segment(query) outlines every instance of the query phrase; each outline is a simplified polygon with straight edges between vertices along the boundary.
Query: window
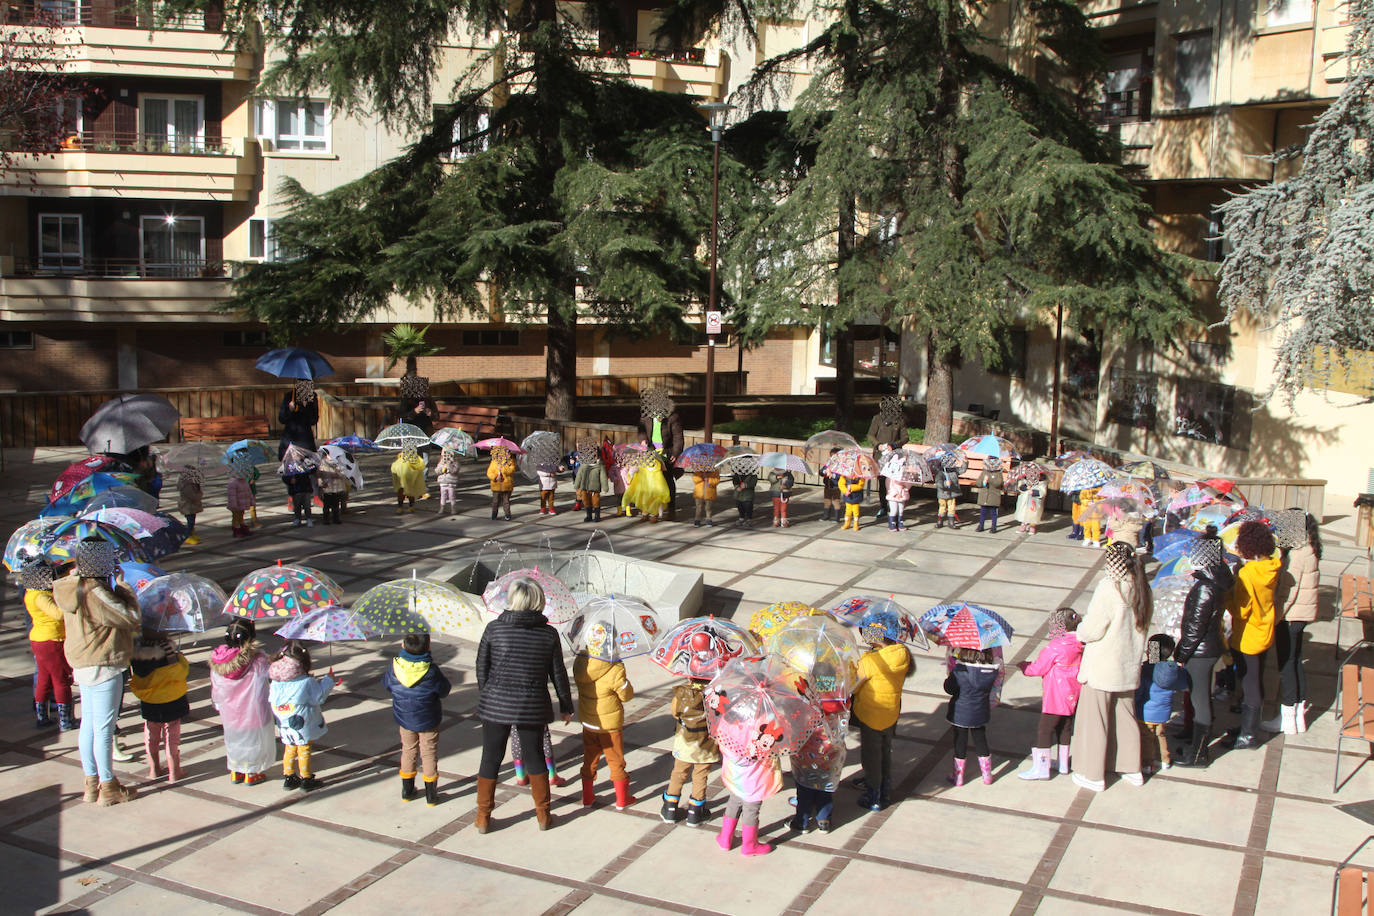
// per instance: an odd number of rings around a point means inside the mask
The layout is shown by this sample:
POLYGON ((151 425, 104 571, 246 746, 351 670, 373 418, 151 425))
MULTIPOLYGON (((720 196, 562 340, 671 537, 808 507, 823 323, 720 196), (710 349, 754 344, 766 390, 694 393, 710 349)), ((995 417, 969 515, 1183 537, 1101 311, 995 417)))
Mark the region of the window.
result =
POLYGON ((34 349, 34 338, 31 331, 11 330, 9 331, 0 331, 0 349, 34 349))
POLYGON ((198 217, 169 216, 144 216, 140 218, 140 234, 141 266, 147 276, 191 277, 199 275, 204 268, 204 221, 198 217))
POLYGON ((329 132, 330 110, 327 101, 317 100, 260 99, 254 109, 254 131, 256 136, 270 140, 278 150, 325 152, 329 150, 329 132))
POLYGON ((519 345, 519 331, 510 329, 474 329, 462 331, 462 342, 464 347, 515 347, 519 345))
POLYGON ((1176 108, 1195 108, 1210 105, 1210 79, 1212 63, 1212 34, 1209 30, 1175 37, 1175 61, 1174 104, 1176 108))
POLYGON ((1232 448, 1247 448, 1250 440, 1252 400, 1250 393, 1232 386, 1180 378, 1176 387, 1174 434, 1186 438, 1232 448))
POLYGON ((1187 348, 1190 361, 1195 365, 1201 366, 1213 371, 1217 370, 1226 360, 1227 345, 1208 341, 1188 341, 1187 348))
POLYGON ((81 269, 83 260, 82 216, 78 214, 39 214, 39 267, 45 270, 76 271, 81 269))
POLYGON ((1314 0, 1268 0, 1259 4, 1263 15, 1263 27, 1268 28, 1296 25, 1311 24, 1314 18, 1314 0))
POLYGON ((140 96, 140 118, 142 139, 149 151, 180 151, 203 150, 205 143, 204 100, 202 96, 158 96, 145 94, 140 96))
POLYGON ((1024 380, 1026 375, 1027 361, 1028 331, 1021 329, 1010 329, 1003 351, 992 355, 987 361, 986 369, 991 373, 1024 380))
POLYGON ((1151 106, 1153 63, 1153 46, 1112 55, 1109 59, 1103 88, 1102 119, 1108 123, 1118 123, 1150 120, 1151 106))
POLYGON ((250 259, 273 261, 277 259, 278 253, 272 220, 261 218, 251 218, 249 222, 249 255, 250 259))
POLYGON ((1221 262, 1232 249, 1232 244, 1225 238, 1223 213, 1219 208, 1213 206, 1207 216, 1205 242, 1206 246, 1205 259, 1211 262, 1221 262))
POLYGON ((223 333, 223 346, 233 348, 240 348, 263 349, 269 346, 268 333, 264 330, 231 330, 223 333))
MULTIPOLYGON (((489 149, 490 109, 481 106, 468 108, 453 122, 452 135, 453 146, 444 157, 451 161, 489 149)), ((450 109, 435 108, 435 117, 441 117, 450 109)))
POLYGON ((1115 370, 1111 373, 1107 414, 1108 421, 1139 429, 1153 429, 1156 423, 1158 406, 1158 386, 1156 377, 1150 373, 1115 370))
POLYGON ((47 20, 57 23, 77 23, 80 19, 80 5, 79 0, 38 0, 36 6, 41 15, 47 20))

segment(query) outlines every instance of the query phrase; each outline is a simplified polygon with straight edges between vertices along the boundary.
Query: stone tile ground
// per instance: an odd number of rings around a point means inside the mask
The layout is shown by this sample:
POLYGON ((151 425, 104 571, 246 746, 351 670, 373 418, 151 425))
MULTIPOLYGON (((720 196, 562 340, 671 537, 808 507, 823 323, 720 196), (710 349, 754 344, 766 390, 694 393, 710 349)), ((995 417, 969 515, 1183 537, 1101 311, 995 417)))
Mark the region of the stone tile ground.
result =
MULTIPOLYGON (((834 832, 791 834, 786 791, 764 803, 763 822, 777 849, 766 858, 749 860, 716 849, 712 831, 665 825, 657 817, 657 796, 669 771, 672 722, 663 707, 674 680, 641 658, 628 665, 639 696, 630 704, 627 743, 638 804, 616 813, 603 780, 596 808, 582 809, 575 784, 556 791, 556 829, 536 832, 528 797, 506 769, 498 794, 497 831, 480 837, 471 826, 478 750, 471 643, 436 644, 436 655, 456 681, 441 734, 441 805, 400 802, 396 784, 397 738, 379 675, 387 645, 344 644, 332 649, 332 664, 345 683, 325 709, 331 728, 316 757, 327 787, 311 795, 282 792, 277 781, 250 788, 228 784, 205 668, 212 638, 184 643, 192 664, 192 714, 182 731, 186 779, 174 786, 146 783, 141 746, 120 774, 143 791, 133 804, 103 810, 82 803, 75 735, 32 729, 26 616, 15 590, 5 584, 0 603, 0 856, 5 866, 5 912, 390 913, 398 910, 558 914, 887 912, 1068 913, 1317 913, 1329 908, 1332 870, 1372 829, 1332 805, 1374 797, 1374 767, 1365 767, 1333 795, 1335 627, 1329 620, 1312 627, 1307 669, 1317 709, 1307 735, 1273 738, 1258 752, 1223 754, 1208 771, 1170 771, 1138 789, 1118 783, 1096 797, 1062 777, 1035 785, 1016 780, 1035 728, 1039 683, 1012 673, 990 731, 998 780, 954 789, 947 782, 951 737, 943 717, 942 658, 919 652, 894 750, 899 803, 879 815, 861 812, 850 789, 840 791, 834 832)), ((996 535, 934 530, 925 504, 912 531, 896 534, 873 524, 854 534, 819 521, 816 494, 804 489, 793 504, 793 528, 736 530, 722 500, 716 528, 610 519, 602 523, 616 551, 703 571, 706 612, 743 617, 766 602, 791 597, 823 606, 869 590, 890 593, 916 609, 960 597, 1001 610, 1018 632, 1008 663, 1031 657, 1040 648, 1047 612, 1062 602, 1082 606, 1097 577, 1101 554, 1066 544, 1059 518, 1032 539, 1005 527, 996 535)), ((335 575, 351 597, 384 580, 475 555, 488 538, 523 547, 581 547, 592 529, 574 512, 541 518, 531 507, 533 489, 517 490, 515 522, 490 521, 474 467, 457 517, 436 516, 437 499, 401 516, 386 502, 384 461, 364 461, 373 487, 360 495, 342 527, 290 528, 274 481, 263 485, 263 529, 249 542, 229 539, 223 510, 205 511, 199 523, 205 543, 167 560, 166 568, 196 570, 230 585, 250 569, 279 560, 312 564, 335 575)), ((79 453, 56 449, 5 454, 0 527, 6 532, 34 515, 53 476, 79 453)), ((1329 523, 1323 582, 1367 569, 1367 554, 1351 545, 1349 521, 1336 509, 1329 523)), ((574 781, 581 743, 575 726, 553 729, 562 771, 574 781)), ((132 745, 140 724, 131 704, 122 722, 132 745)), ((1368 759, 1366 748, 1351 748, 1344 772, 1368 759)), ((207 503, 223 503, 212 482, 207 503)))

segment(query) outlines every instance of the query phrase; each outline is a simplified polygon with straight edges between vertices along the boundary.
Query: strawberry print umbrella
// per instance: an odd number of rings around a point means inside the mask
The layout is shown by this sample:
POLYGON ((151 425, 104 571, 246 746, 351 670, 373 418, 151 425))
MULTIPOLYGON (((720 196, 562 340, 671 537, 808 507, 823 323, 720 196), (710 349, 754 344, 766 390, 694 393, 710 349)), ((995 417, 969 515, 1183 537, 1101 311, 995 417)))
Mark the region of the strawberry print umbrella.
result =
POLYGON ((283 565, 279 561, 277 565, 255 570, 244 577, 224 605, 224 614, 254 619, 268 619, 292 617, 342 603, 343 590, 326 574, 305 566, 283 565))

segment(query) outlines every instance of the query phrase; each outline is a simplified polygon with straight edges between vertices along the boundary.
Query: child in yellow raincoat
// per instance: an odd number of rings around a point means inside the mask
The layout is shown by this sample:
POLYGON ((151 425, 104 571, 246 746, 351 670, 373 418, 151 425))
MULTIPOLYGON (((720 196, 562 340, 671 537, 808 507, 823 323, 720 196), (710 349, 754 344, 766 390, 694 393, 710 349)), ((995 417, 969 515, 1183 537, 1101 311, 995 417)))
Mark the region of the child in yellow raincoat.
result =
POLYGON ((1080 490, 1078 501, 1073 506, 1073 517, 1079 537, 1075 539, 1082 541, 1083 546, 1092 547, 1102 547, 1102 516, 1100 511, 1090 511, 1098 501, 1098 488, 1080 490))
POLYGON ((486 473, 490 484, 491 497, 491 518, 495 521, 499 509, 504 509, 504 520, 511 521, 511 497, 513 489, 516 466, 509 450, 503 446, 497 446, 491 449, 491 459, 486 473))
POLYGON ((415 500, 426 492, 426 483, 425 478, 426 462, 414 445, 405 445, 391 465, 391 473, 397 500, 397 514, 407 511, 414 511, 415 500))
POLYGON ((632 504, 640 510, 650 522, 657 522, 659 511, 667 505, 669 500, 669 489, 664 474, 662 457, 657 453, 651 451, 636 471, 625 493, 624 500, 632 504))
POLYGON ((838 485, 843 499, 845 512, 842 528, 850 528, 852 522, 852 530, 859 530, 862 503, 865 486, 865 480, 861 478, 852 479, 841 476, 838 480, 838 485))

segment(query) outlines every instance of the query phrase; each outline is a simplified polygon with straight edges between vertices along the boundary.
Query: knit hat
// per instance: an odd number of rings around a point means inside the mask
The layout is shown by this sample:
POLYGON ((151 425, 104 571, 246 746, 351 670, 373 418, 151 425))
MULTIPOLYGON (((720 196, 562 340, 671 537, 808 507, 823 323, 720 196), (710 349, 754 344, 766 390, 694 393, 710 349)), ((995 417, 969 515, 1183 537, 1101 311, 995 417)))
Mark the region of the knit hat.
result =
POLYGON ((51 566, 42 560, 34 560, 22 565, 19 574, 19 581, 22 587, 29 590, 40 591, 50 590, 53 585, 53 572, 51 566))
POLYGON ((1082 617, 1071 608, 1063 607, 1051 612, 1048 619, 1048 630, 1046 638, 1052 640, 1064 635, 1072 628, 1075 630, 1082 617))
POLYGON ((421 399, 427 397, 429 393, 429 378, 415 375, 405 375, 400 380, 400 392, 403 398, 421 399))
POLYGON ((675 411, 675 404, 667 390, 660 388, 650 388, 641 390, 641 417, 663 419, 675 411))
POLYGON ((1221 540, 1215 537, 1201 537, 1194 540, 1189 548, 1189 560, 1196 569, 1208 569, 1220 565, 1223 561, 1223 546, 1221 540))
POLYGON ((300 661, 290 655, 285 655, 271 662, 269 669, 269 678, 273 681, 288 681, 296 679, 304 675, 304 669, 300 661))
POLYGON ((114 545, 100 538, 86 538, 77 543, 76 558, 78 573, 83 578, 107 578, 114 575, 119 569, 118 557, 114 545))
POLYGON ((1276 543, 1280 548, 1291 550, 1307 543, 1307 513, 1301 509, 1288 509, 1270 513, 1270 522, 1276 543))
POLYGON ((1135 549, 1124 543, 1118 542, 1113 542, 1104 550, 1105 567, 1108 577, 1116 582, 1129 580, 1133 575, 1136 561, 1135 549))
POLYGON ((304 379, 297 381, 294 388, 294 400, 299 404, 312 404, 316 399, 315 387, 312 380, 304 379))

